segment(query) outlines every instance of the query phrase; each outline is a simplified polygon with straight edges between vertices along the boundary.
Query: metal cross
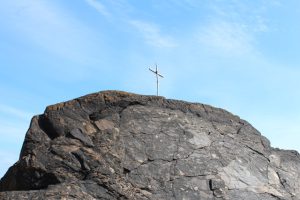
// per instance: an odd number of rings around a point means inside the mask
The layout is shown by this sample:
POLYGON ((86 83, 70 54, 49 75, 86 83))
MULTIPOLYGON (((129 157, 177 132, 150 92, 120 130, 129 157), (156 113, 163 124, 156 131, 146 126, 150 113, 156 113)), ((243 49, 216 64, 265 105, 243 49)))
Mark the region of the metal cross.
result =
POLYGON ((158 90, 159 92, 158 87, 159 89, 158 79, 159 77, 164 78, 161 74, 159 74, 157 66, 157 63, 156 66, 156 70, 155 71, 150 68, 148 69, 156 75, 157 83, 157 97, 158 95, 158 90))

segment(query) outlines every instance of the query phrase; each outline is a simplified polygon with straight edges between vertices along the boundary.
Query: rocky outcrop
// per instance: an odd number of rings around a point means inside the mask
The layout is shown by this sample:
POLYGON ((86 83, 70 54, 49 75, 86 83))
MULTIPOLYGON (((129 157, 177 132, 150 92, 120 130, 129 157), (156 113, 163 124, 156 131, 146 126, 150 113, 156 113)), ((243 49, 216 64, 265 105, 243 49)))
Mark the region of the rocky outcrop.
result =
POLYGON ((114 91, 106 91, 85 96, 66 102, 47 107, 44 114, 33 117, 22 148, 18 162, 10 168, 0 182, 0 199, 152 199, 173 200, 189 199, 268 200, 300 200, 300 155, 295 151, 288 151, 271 148, 269 141, 247 122, 224 110, 201 104, 166 99, 154 96, 146 96, 114 91))

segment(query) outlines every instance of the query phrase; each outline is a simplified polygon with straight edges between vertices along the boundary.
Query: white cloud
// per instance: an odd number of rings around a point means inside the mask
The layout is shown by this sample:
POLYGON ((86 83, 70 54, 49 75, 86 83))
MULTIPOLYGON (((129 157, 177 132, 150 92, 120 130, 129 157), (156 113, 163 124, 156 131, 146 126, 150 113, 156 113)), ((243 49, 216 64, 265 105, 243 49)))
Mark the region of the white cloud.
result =
POLYGON ((249 53, 253 53, 254 48, 253 47, 253 37, 248 31, 246 25, 235 23, 228 22, 224 21, 220 21, 216 20, 207 25, 200 29, 200 31, 196 37, 200 43, 214 52, 220 53, 223 55, 241 55, 249 53))
POLYGON ((172 4, 177 7, 181 9, 185 9, 187 10, 197 7, 199 5, 199 1, 195 0, 170 0, 166 1, 163 1, 168 4, 172 4))
POLYGON ((269 34, 273 31, 277 29, 275 24, 272 18, 270 18, 270 11, 276 7, 280 6, 282 1, 280 0, 272 0, 252 1, 222 0, 213 0, 208 4, 208 7, 211 12, 207 16, 206 21, 200 25, 203 26, 197 34, 198 41, 213 53, 225 56, 259 56, 263 53, 260 49, 261 45, 258 42, 265 42, 260 40, 260 36, 269 34))
POLYGON ((30 119, 33 115, 31 113, 21 110, 17 108, 6 105, 0 104, 0 112, 3 114, 5 114, 13 116, 23 120, 27 120, 26 121, 30 119))
POLYGON ((97 10, 101 15, 105 16, 109 20, 113 20, 115 24, 129 26, 139 33, 148 45, 161 48, 169 48, 177 46, 177 45, 173 38, 162 33, 158 25, 149 22, 145 20, 138 20, 134 18, 130 17, 130 13, 135 12, 134 7, 124 1, 115 1, 107 3, 111 6, 110 13, 106 6, 102 3, 96 0, 85 0, 89 5, 97 10))
POLYGON ((268 12, 276 7, 280 6, 281 2, 280 0, 276 0, 248 1, 240 1, 232 0, 222 1, 216 0, 210 5, 210 9, 214 12, 214 17, 224 20, 241 24, 247 24, 250 32, 254 32, 258 33, 271 31, 272 30, 270 22, 273 20, 268 17, 268 12))
POLYGON ((161 31, 157 25, 148 23, 148 22, 143 21, 139 20, 130 20, 129 23, 130 24, 135 28, 136 28, 138 32, 142 35, 145 40, 146 43, 153 46, 158 47, 176 47, 177 45, 173 38, 169 37, 171 36, 166 36, 161 33, 161 31))
POLYGON ((28 41, 42 48, 42 49, 66 59, 77 63, 84 64, 92 60, 91 50, 95 45, 95 40, 97 40, 93 31, 71 15, 68 11, 61 6, 56 5, 50 1, 20 1, 12 0, 10 1, 6 1, 0 10, 0 17, 1 15, 0 23, 4 24, 5 29, 10 31, 23 41, 28 41))
POLYGON ((94 8, 101 14, 106 17, 110 17, 111 15, 103 4, 96 0, 85 0, 88 4, 94 8))

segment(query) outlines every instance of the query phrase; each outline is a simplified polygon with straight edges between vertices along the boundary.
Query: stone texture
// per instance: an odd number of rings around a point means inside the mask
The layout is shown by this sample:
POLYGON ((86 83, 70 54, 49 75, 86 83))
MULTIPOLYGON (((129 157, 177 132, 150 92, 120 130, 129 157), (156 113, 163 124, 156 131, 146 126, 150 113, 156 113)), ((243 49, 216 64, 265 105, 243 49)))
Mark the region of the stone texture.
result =
POLYGON ((280 199, 289 200, 300 200, 300 157, 297 152, 275 149, 270 146, 269 141, 247 122, 224 110, 201 104, 166 99, 154 96, 145 96, 115 91, 106 91, 85 96, 66 102, 47 107, 44 114, 33 117, 21 151, 19 161, 9 169, 0 182, 0 199, 135 199, 190 200, 194 199, 217 200, 221 199, 240 200, 276 200, 280 199))

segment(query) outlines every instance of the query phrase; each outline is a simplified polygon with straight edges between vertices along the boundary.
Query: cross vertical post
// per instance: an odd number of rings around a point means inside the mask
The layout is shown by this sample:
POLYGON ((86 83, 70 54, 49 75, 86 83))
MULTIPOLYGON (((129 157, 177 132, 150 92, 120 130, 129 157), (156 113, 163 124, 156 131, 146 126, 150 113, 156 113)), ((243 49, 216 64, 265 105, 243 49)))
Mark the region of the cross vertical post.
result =
POLYGON ((156 63, 156 67, 155 71, 150 68, 148 69, 156 75, 157 90, 157 97, 159 93, 159 91, 158 93, 159 89, 159 80, 158 82, 159 77, 164 78, 161 74, 159 74, 157 66, 157 65, 156 63))

